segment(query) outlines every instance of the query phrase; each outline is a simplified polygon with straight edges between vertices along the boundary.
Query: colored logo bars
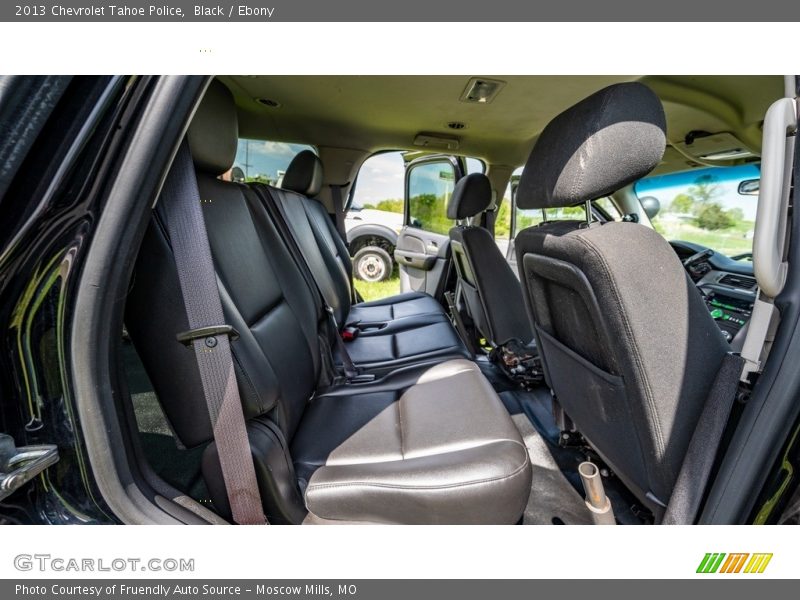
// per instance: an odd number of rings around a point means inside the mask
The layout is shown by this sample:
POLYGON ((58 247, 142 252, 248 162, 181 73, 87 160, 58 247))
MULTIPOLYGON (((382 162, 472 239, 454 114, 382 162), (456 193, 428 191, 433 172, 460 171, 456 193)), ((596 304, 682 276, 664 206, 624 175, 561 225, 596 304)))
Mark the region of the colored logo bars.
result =
POLYGON ((763 573, 772 558, 773 553, 733 553, 729 554, 723 553, 706 553, 696 570, 697 573, 723 573, 727 574, 750 573, 763 573))

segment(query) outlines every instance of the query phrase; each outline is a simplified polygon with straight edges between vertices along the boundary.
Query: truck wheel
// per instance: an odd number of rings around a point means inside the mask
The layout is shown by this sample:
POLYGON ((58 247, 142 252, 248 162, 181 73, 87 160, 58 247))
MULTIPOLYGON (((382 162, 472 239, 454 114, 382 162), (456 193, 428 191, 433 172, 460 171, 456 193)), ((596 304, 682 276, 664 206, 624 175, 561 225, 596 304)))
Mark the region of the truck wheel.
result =
POLYGON ((354 269, 355 276, 359 279, 368 282, 378 282, 391 278, 393 271, 393 262, 391 257, 384 249, 377 246, 365 246, 357 251, 353 259, 354 269))

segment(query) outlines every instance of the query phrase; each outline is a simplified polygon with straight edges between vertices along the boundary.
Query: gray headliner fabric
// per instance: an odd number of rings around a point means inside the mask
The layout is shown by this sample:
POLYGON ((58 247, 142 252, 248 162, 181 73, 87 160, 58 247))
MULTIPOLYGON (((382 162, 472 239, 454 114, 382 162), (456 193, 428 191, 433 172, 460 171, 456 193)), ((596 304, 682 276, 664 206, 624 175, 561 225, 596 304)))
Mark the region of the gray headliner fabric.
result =
POLYGON ((295 156, 287 168, 282 183, 282 188, 288 190, 293 191, 310 198, 317 196, 321 190, 323 179, 323 171, 321 161, 317 155, 310 150, 303 150, 295 156))
POLYGON ((447 219, 460 220, 473 217, 487 210, 491 204, 492 200, 491 183, 486 175, 479 173, 472 173, 461 178, 456 185, 447 206, 447 219))
POLYGON ((197 110, 188 130, 188 138, 193 160, 197 169, 214 176, 222 174, 229 170, 234 163, 238 141, 238 129, 237 114, 232 95, 226 86, 217 80, 212 80, 197 110))
POLYGON ((529 209, 570 206, 605 196, 641 178, 655 168, 662 159, 666 145, 666 124, 664 111, 659 99, 649 88, 639 83, 623 83, 604 88, 555 117, 541 133, 526 163, 517 192, 517 204, 520 208, 529 209))

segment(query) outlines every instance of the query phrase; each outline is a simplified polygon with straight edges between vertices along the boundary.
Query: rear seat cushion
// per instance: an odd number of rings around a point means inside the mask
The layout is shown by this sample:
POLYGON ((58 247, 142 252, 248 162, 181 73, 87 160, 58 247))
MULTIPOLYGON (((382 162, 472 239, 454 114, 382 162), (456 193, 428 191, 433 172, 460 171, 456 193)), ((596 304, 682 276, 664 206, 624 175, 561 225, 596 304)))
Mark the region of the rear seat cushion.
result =
POLYGON ((522 514, 530 488, 531 469, 526 448, 503 405, 475 364, 464 360, 453 360, 416 373, 412 371, 397 376, 394 389, 390 381, 382 386, 370 386, 360 394, 353 385, 337 393, 318 397, 310 404, 291 447, 309 513, 323 520, 363 521, 418 524, 435 523, 515 523, 522 514))
POLYGON ((363 323, 374 322, 386 322, 406 317, 411 317, 430 314, 443 315, 444 311, 442 306, 432 296, 418 292, 409 292, 369 302, 363 302, 352 306, 348 318, 348 322, 358 321, 363 323))
MULTIPOLYGON (((355 364, 364 369, 371 371, 400 368, 409 364, 422 362, 437 358, 443 359, 464 357, 468 359, 468 352, 461 341, 451 323, 443 318, 435 322, 421 324, 421 317, 407 319, 413 322, 413 327, 398 331, 395 327, 397 322, 391 324, 389 332, 372 335, 369 331, 360 335, 354 340, 346 343, 348 354, 355 364)), ((338 364, 342 364, 337 350, 334 357, 338 364)))

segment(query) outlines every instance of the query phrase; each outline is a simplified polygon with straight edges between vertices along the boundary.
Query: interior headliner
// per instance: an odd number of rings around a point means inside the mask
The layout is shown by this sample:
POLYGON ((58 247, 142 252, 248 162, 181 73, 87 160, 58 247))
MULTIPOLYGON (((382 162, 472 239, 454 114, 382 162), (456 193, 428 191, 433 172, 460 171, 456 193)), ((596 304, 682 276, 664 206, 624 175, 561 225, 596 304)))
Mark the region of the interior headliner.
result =
POLYGON ((657 172, 668 172, 703 166, 696 160, 677 151, 672 144, 681 143, 691 130, 711 133, 730 132, 753 153, 760 153, 761 123, 768 106, 783 95, 783 76, 490 76, 506 83, 490 104, 467 103, 459 100, 471 76, 227 76, 219 78, 233 91, 239 111, 240 137, 310 144, 322 148, 343 148, 368 153, 389 149, 420 150, 412 142, 420 132, 459 138, 458 154, 480 158, 489 164, 516 167, 523 164, 538 134, 553 117, 587 95, 611 83, 638 80, 652 88, 660 97, 666 109, 670 146, 657 172), (467 126, 457 132, 448 128, 447 122, 460 121, 467 126), (265 106, 258 99, 278 101, 279 107, 265 106))

